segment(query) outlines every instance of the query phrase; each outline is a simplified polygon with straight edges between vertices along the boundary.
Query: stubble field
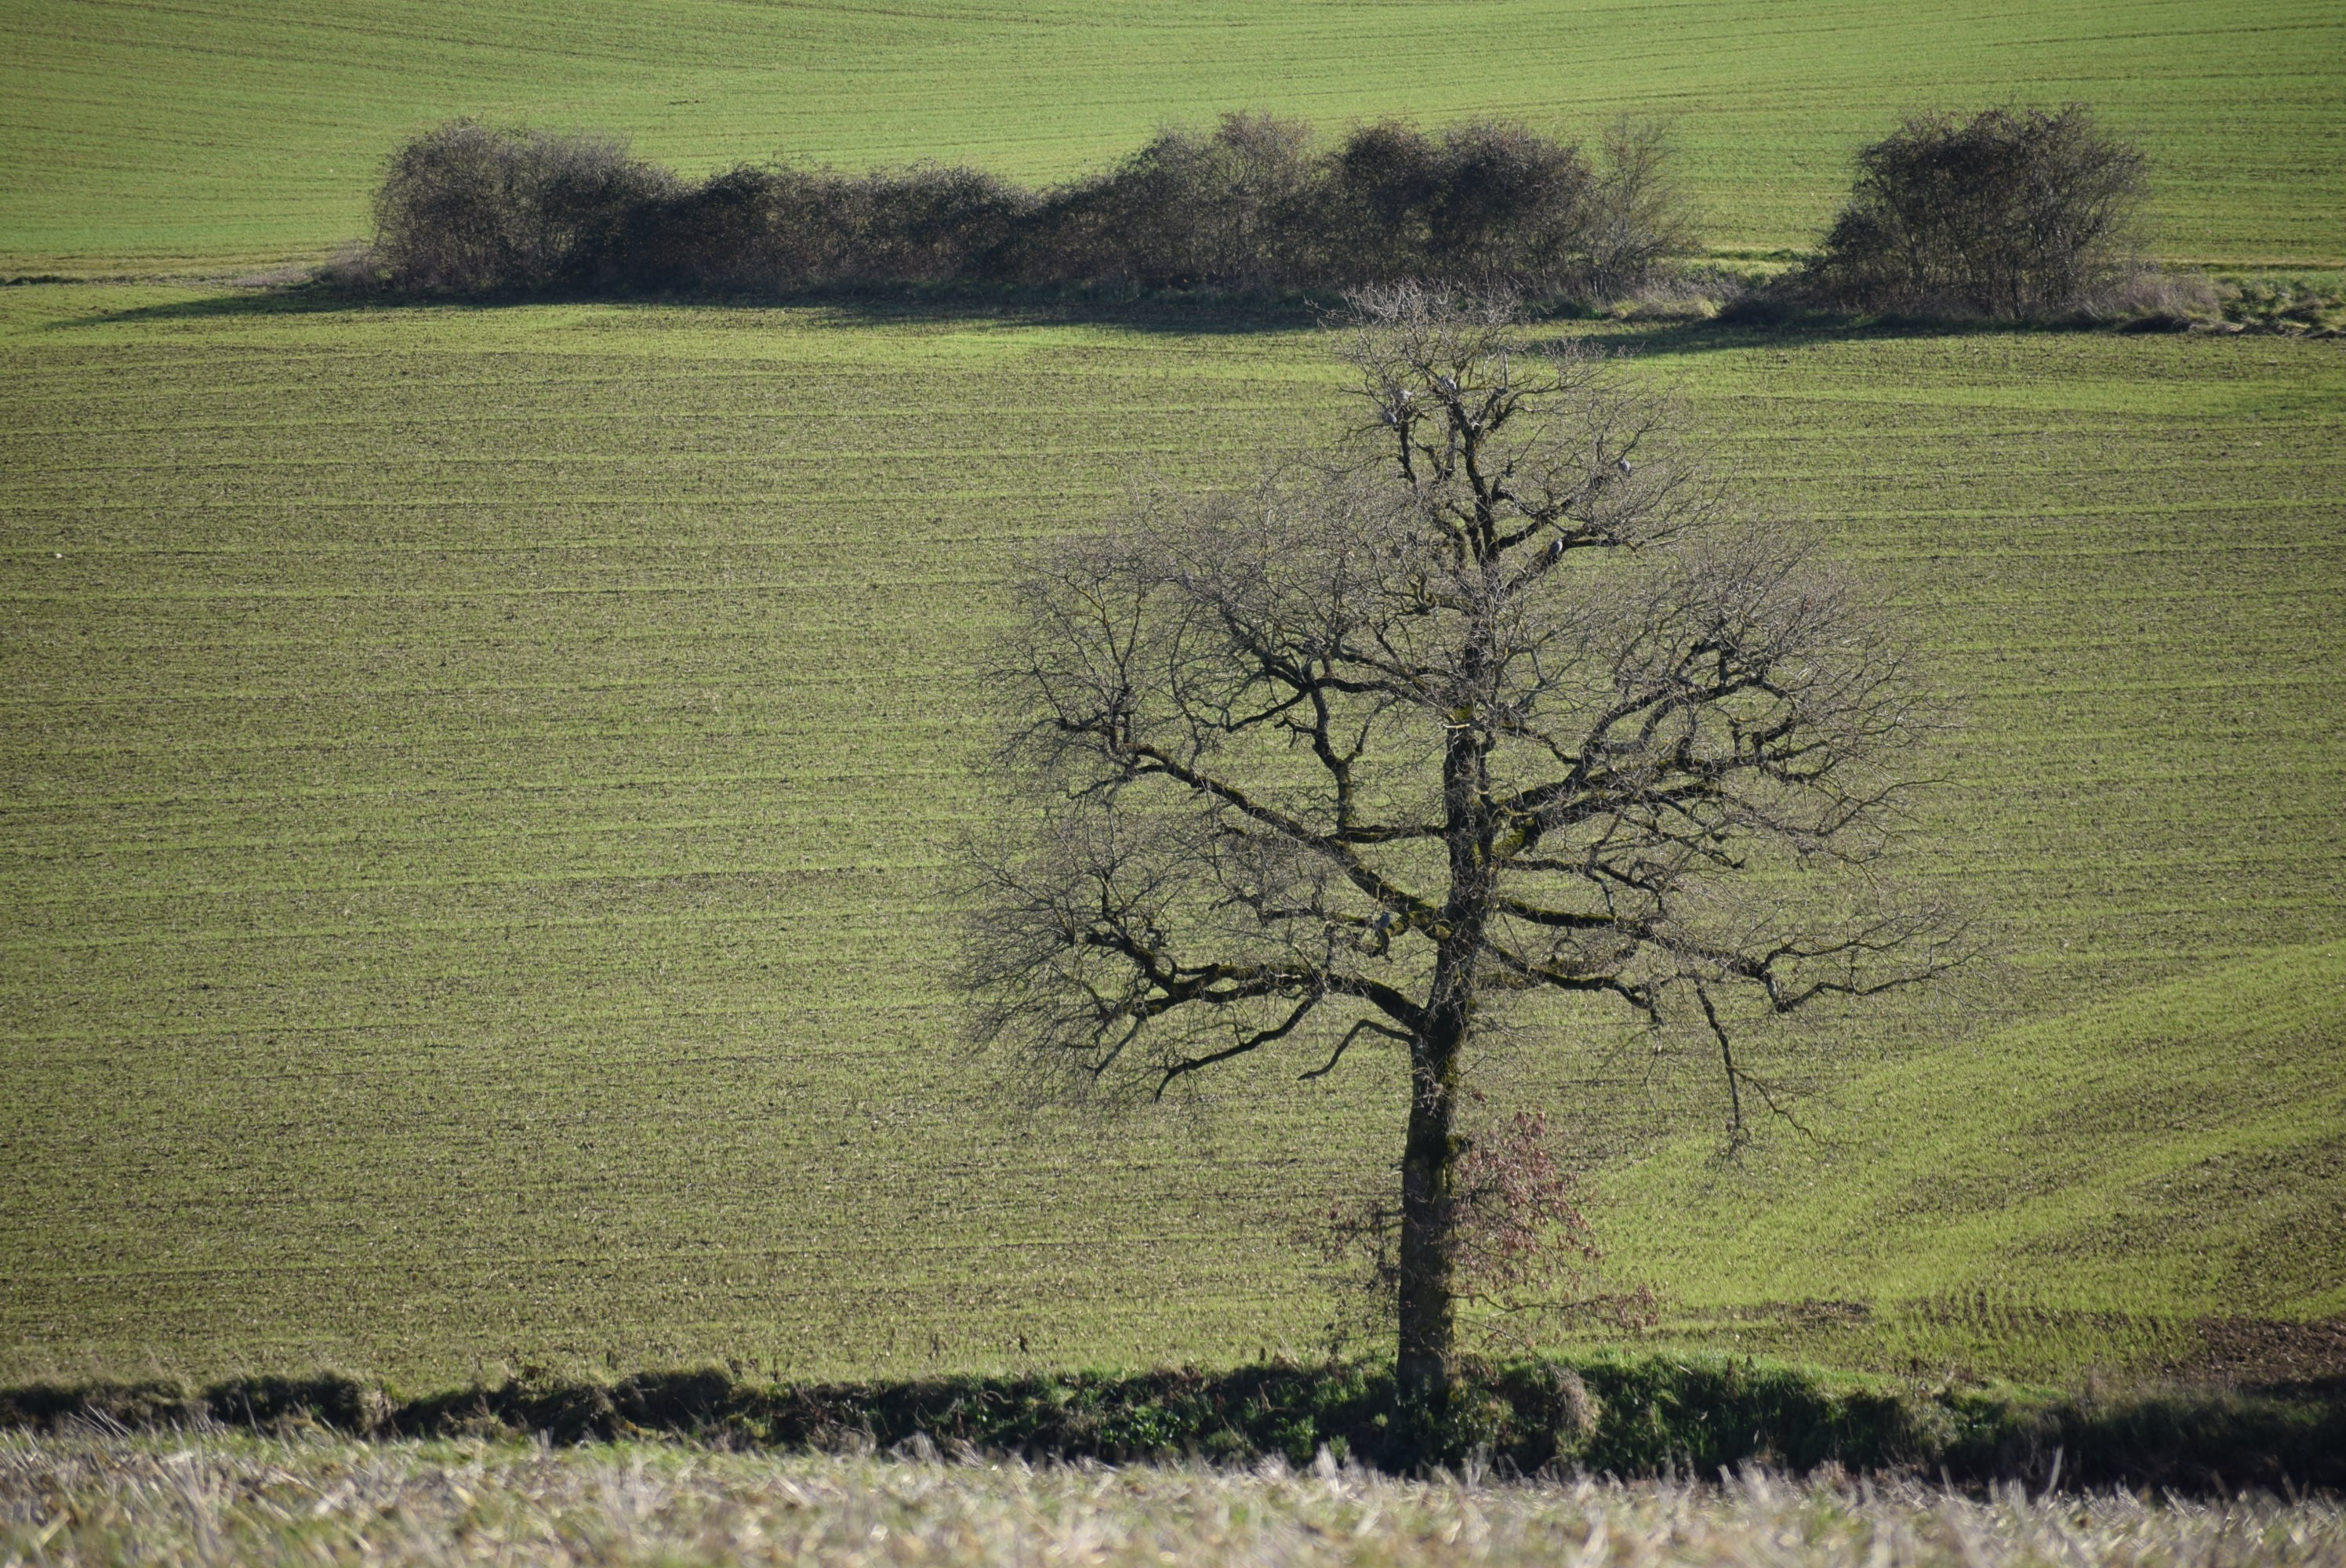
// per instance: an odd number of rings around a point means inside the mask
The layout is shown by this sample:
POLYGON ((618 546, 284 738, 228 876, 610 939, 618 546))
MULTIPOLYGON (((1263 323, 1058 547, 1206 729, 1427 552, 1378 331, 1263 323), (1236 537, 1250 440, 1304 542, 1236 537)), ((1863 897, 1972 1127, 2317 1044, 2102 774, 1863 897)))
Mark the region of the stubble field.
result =
POLYGON ((771 1459, 648 1445, 548 1451, 513 1445, 163 1441, 0 1437, 0 1551, 62 1564, 139 1560, 419 1564, 485 1561, 530 1564, 725 1563, 1133 1564, 1208 1561, 1268 1564, 1598 1565, 1895 1563, 1921 1567, 2008 1561, 2135 1565, 2328 1563, 2346 1550, 2346 1522, 2333 1500, 2150 1501, 2127 1493, 1966 1496, 1910 1482, 1792 1481, 1751 1471, 1720 1484, 1402 1481, 1327 1467, 1300 1473, 953 1464, 853 1458, 771 1459))
MULTIPOLYGON (((1341 380, 1307 328, 1231 315, 1006 320, 920 307, 278 309, 194 290, 72 287, 1 294, 0 1064, 12 1100, 0 1136, 0 1377, 340 1366, 418 1383, 527 1363, 577 1369, 729 1359, 790 1377, 1229 1359, 1314 1346, 1325 1294, 1291 1230, 1330 1191, 1379 1181, 1400 1121, 1389 1063, 1303 1087, 1280 1062, 1186 1113, 1101 1124, 1008 1107, 959 1045, 945 983, 952 845, 985 810, 974 672, 1013 546, 1099 524, 1139 470, 1198 484, 1341 420, 1341 380)), ((1784 1133, 1745 1171, 1716 1166, 1718 1110, 1698 1061, 1645 1057, 1615 1020, 1558 1019, 1495 1070, 1500 1102, 1549 1106, 1605 1167, 1600 1220, 1621 1270, 1660 1286, 1683 1334, 1875 1365, 1926 1355, 2018 1373, 2189 1357, 2196 1318, 2336 1316, 2346 1118, 2341 1057, 2346 758, 2330 709, 2346 560, 2346 362, 2333 342, 2001 332, 1785 337, 1688 327, 1604 328, 1721 437, 1747 494, 1876 575, 1968 714, 1919 824, 1918 866, 1981 910, 2000 956, 1954 994, 1845 1030, 1835 1055, 1787 1058, 1821 1144, 1784 1133)))

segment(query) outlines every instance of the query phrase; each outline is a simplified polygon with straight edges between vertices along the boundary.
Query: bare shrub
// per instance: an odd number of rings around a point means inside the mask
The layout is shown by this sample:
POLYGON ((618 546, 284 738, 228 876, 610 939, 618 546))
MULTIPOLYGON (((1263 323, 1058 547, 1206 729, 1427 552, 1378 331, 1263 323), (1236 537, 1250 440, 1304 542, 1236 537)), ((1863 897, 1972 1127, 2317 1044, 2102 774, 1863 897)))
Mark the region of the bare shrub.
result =
POLYGON ((743 166, 719 173, 699 186, 671 190, 633 212, 606 281, 635 288, 714 287, 723 289, 786 285, 802 280, 806 269, 802 225, 784 220, 797 204, 801 178, 794 171, 743 166))
POLYGON ((1618 127, 1606 137, 1601 174, 1576 146, 1504 121, 1474 121, 1433 135, 1391 121, 1361 127, 1322 154, 1308 124, 1260 113, 1229 113, 1209 132, 1168 128, 1109 171, 1038 194, 968 168, 927 164, 855 174, 791 166, 737 167, 693 185, 629 156, 617 139, 450 122, 396 152, 376 201, 377 240, 366 264, 334 275, 354 286, 375 275, 403 291, 480 293, 546 288, 789 290, 812 283, 993 281, 1183 289, 1339 288, 1427 277, 1529 294, 1612 292, 1650 285, 1662 260, 1688 248, 1681 202, 1665 177, 1665 142, 1651 127, 1618 127))
POLYGON ((1385 284, 1424 272, 1429 248, 1428 218, 1438 181, 1438 151, 1432 138, 1403 122, 1385 121, 1357 127, 1323 163, 1321 221, 1324 263, 1363 284, 1385 284))
POLYGON ((1453 127, 1442 137, 1435 185, 1429 207, 1427 276, 1543 293, 1561 287, 1576 270, 1585 251, 1595 178, 1578 146, 1543 137, 1513 122, 1478 121, 1453 127))
POLYGON ((986 270, 985 261, 1010 242, 1022 218, 1036 205, 1034 197, 984 172, 964 167, 922 164, 899 171, 875 171, 854 184, 859 222, 854 273, 868 277, 919 281, 942 281, 986 270))
POLYGON ((1602 173, 1591 194, 1582 249, 1581 290, 1596 299, 1610 301, 1657 287, 1669 260, 1697 249, 1693 210, 1683 190, 1670 176, 1674 152, 1665 122, 1623 117, 1607 129, 1601 144, 1602 173))
MULTIPOLYGON (((1516 122, 1474 121, 1432 137, 1402 122, 1385 121, 1356 128, 1321 164, 1319 204, 1323 246, 1314 282, 1339 287, 1428 277, 1530 294, 1584 290, 1609 269, 1599 253, 1624 238, 1613 229, 1630 220, 1576 145, 1538 136, 1516 122)), ((1681 248, 1682 238, 1639 234, 1634 242, 1658 255, 1681 248)))
POLYGON ((1989 108, 1965 120, 1944 115, 1912 116, 1889 137, 1860 151, 1855 188, 1803 282, 1817 300, 1839 309, 2024 319, 2076 308, 2135 267, 2133 227, 2147 191, 2146 159, 2137 147, 2102 131, 2085 105, 2057 110, 1989 108))
POLYGON ((1309 124, 1257 114, 1229 114, 1209 135, 1175 128, 1161 133, 1109 173, 1062 188, 1047 199, 1009 270, 1020 280, 1046 282, 1132 282, 1149 287, 1257 287, 1296 281, 1295 259, 1309 228, 1305 204, 1313 177, 1309 124))
POLYGON ((629 157, 622 140, 598 133, 549 133, 521 127, 495 127, 460 118, 417 137, 393 154, 375 202, 375 261, 393 286, 412 291, 481 292, 539 288, 568 277, 608 249, 639 204, 669 190, 676 181, 666 170, 629 157))

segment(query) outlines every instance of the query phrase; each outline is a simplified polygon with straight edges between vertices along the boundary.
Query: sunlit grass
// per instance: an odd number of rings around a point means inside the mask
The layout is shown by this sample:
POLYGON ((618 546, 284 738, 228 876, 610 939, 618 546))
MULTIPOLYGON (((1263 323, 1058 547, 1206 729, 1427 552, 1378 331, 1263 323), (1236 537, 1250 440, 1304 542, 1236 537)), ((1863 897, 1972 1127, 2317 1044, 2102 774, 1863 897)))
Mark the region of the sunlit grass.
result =
POLYGON ((2346 158, 2338 131, 2346 24, 2325 0, 2039 0, 2003 6, 1892 6, 1838 0, 1600 1, 1487 0, 1468 10, 1433 0, 1360 8, 1324 0, 1169 0, 754 6, 711 0, 477 7, 414 0, 348 7, 211 0, 173 5, 36 0, 12 6, 0 76, 0 270, 114 273, 262 265, 317 256, 366 229, 368 196, 383 157, 404 136, 458 113, 616 131, 690 174, 784 154, 842 164, 968 159, 1021 179, 1056 178, 1107 163, 1163 125, 1254 107, 1329 125, 1395 114, 1437 122, 1500 115, 1586 138, 1620 113, 1674 117, 1713 246, 1749 253, 1811 244, 1847 187, 1851 153, 1913 110, 2086 100, 2149 150, 2156 172, 2154 244, 2162 255, 2248 265, 2335 265, 2346 260, 2346 158))
MULTIPOLYGON (((1386 1179, 1402 1104, 1388 1061, 1301 1087, 1286 1062, 1217 1082, 1209 1105, 1101 1126, 1006 1109, 956 1041, 945 894, 956 836, 986 809, 974 675, 1010 547, 1113 516, 1135 474, 1202 484, 1341 419, 1338 375, 1311 331, 1211 318, 1031 320, 905 307, 276 310, 179 290, 48 287, 0 295, 0 1079, 9 1098, 0 1198, 0 1376, 343 1368, 434 1385, 526 1362, 597 1371, 726 1359, 793 1377, 1238 1359, 1316 1347, 1326 1296, 1292 1231, 1331 1192, 1386 1179)), ((2335 1189, 2336 1013, 2244 1043, 2218 988, 2190 1011, 2126 996, 2213 972, 2261 1018, 2257 963, 2346 934, 2346 757, 2332 714, 2346 555, 2346 359, 2319 341, 2000 332, 1801 338, 1665 328, 1614 331, 1725 440, 1746 493, 1876 576, 1966 716, 1920 809, 1914 869, 1978 908, 1998 957, 1965 986, 1771 1057, 1841 1166, 1713 1171, 1719 1097, 1699 1057, 1647 1060, 1617 1018, 1541 1018, 1490 1065, 1494 1104, 1546 1105, 1595 1161, 1683 1132, 1653 1192, 1611 1221, 1616 1257, 1706 1313, 1861 1288, 1923 1300, 1993 1287, 1992 1312, 2110 1312, 2130 1293, 2124 1216, 2161 1215, 2168 1272, 2117 1348, 2156 1359, 2182 1314, 2329 1310, 2296 1230, 2335 1189), (2174 1202, 2092 1181, 2041 1198, 2052 1232, 1974 1211, 1999 1193, 1893 1178, 2017 1130, 2040 1059, 2071 1080, 2154 1036, 2182 1086, 2282 1050, 2301 1166, 2273 1189, 2248 1117, 2193 1132, 2207 1189, 2174 1202), (1929 1126, 1933 1140, 1870 1176, 1854 1153, 1929 1126), (1788 1208, 1734 1247, 1748 1206, 1780 1191, 1788 1208)), ((2143 1125, 2109 1114, 2066 1129, 2045 1106, 2061 1170, 2127 1169, 2143 1125)), ((1862 1361, 1906 1349, 1833 1333, 1816 1340, 1862 1361)))
POLYGON ((1703 1482, 1497 1481, 1484 1476, 1408 1481, 1343 1469, 1066 1468, 846 1457, 773 1459, 655 1444, 555 1451, 506 1444, 427 1444, 0 1435, 0 1561, 70 1564, 118 1562, 634 1563, 638 1563, 1473 1564, 1841 1563, 2291 1564, 2332 1562, 2346 1552, 2346 1522, 2334 1501, 2153 1501, 2128 1493, 1956 1495, 1918 1481, 1799 1481, 1756 1472, 1703 1482))

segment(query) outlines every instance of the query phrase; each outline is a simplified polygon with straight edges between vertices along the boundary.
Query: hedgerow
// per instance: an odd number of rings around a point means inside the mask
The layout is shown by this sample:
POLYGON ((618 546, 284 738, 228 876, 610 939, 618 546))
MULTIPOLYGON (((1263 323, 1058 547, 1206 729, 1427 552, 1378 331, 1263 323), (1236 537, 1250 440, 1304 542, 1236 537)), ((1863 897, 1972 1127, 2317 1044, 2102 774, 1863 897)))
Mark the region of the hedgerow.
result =
POLYGON ((820 283, 959 281, 1212 290, 1341 289, 1403 278, 1431 278, 1544 295, 1611 298, 1641 286, 1694 242, 1659 127, 1621 123, 1602 137, 1596 155, 1510 122, 1479 119, 1433 134, 1392 119, 1357 127, 1324 148, 1307 122, 1231 113, 1209 131, 1166 130, 1107 172, 1045 190, 1026 189, 974 168, 928 164, 854 173, 783 164, 734 167, 696 183, 631 155, 613 137, 451 121, 394 152, 376 197, 374 244, 351 271, 406 293, 490 294, 544 290, 789 290, 820 283))
POLYGON ((664 1435, 769 1449, 1017 1454, 1031 1459, 1311 1462, 1320 1452, 1395 1472, 1473 1463, 1521 1472, 1569 1469, 1628 1477, 1670 1472, 1707 1474, 1751 1461, 1788 1468, 1918 1472, 1974 1482, 2000 1479, 2219 1491, 2346 1486, 2346 1402, 2333 1388, 2254 1392, 2152 1388, 2116 1396, 1832 1380, 1801 1369, 1728 1358, 1611 1357, 1473 1365, 1438 1399, 1410 1400, 1382 1365, 1267 1363, 1223 1370, 943 1378, 906 1382, 801 1385, 760 1382, 716 1369, 643 1374, 608 1384, 566 1381, 531 1372, 498 1383, 406 1398, 345 1377, 235 1379, 198 1390, 175 1384, 39 1385, 0 1390, 0 1428, 54 1431, 79 1424, 140 1429, 221 1425, 269 1432, 321 1430, 370 1438, 535 1434, 564 1444, 664 1435))

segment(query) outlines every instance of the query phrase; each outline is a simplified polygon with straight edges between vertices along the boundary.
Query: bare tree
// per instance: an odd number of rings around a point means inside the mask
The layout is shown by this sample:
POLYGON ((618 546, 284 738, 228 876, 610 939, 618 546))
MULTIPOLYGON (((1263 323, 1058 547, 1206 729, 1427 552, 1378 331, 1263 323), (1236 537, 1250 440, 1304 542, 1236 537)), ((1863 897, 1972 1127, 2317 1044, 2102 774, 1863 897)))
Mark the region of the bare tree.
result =
POLYGON ((1131 524, 1032 559, 1002 680, 1024 715, 1005 757, 1034 807, 1032 832, 981 861, 966 957, 977 1033, 1087 1085, 1157 1094, 1239 1056, 1287 1051, 1316 1079, 1365 1039, 1404 1053, 1411 1088, 1400 1172, 1399 1375, 1415 1390, 1443 1387, 1454 1349, 1464 1081, 1473 1044, 1511 998, 1557 993, 1610 999, 1653 1025, 1700 1028, 1724 1071, 1731 1141, 1773 1092, 1738 1054, 1746 1023, 1923 980, 1944 968, 1937 911, 1888 897, 1874 872, 1902 788, 1896 762, 1927 728, 1897 644, 1847 585, 1782 535, 1735 522, 1664 400, 1627 391, 1588 350, 1529 348, 1504 309, 1405 286, 1359 296, 1343 343, 1368 418, 1335 452, 1280 466, 1241 495, 1145 503, 1131 524))
POLYGON ((1585 240, 1585 290, 1599 300, 1616 299, 1652 281, 1668 260, 1697 250, 1694 213, 1683 191, 1670 177, 1674 151, 1667 122, 1623 117, 1609 127, 1603 138, 1604 174, 1595 186, 1585 240))
POLYGON ((2146 157, 2137 146, 2104 131, 2087 107, 2073 104, 2059 110, 1989 108, 1965 120, 1946 115, 1912 116, 1892 135, 1859 151, 1855 188, 1804 276, 1805 289, 1825 302, 1859 310, 1935 311, 2023 319, 2068 308, 2116 283, 2137 265, 2136 229, 2147 190, 2146 157))
POLYGON ((669 171, 631 157, 619 138, 591 133, 565 134, 484 125, 459 118, 413 138, 393 154, 375 199, 374 260, 396 288, 418 291, 478 292, 541 287, 573 275, 582 265, 611 247, 635 210, 674 191, 678 182, 669 171))

